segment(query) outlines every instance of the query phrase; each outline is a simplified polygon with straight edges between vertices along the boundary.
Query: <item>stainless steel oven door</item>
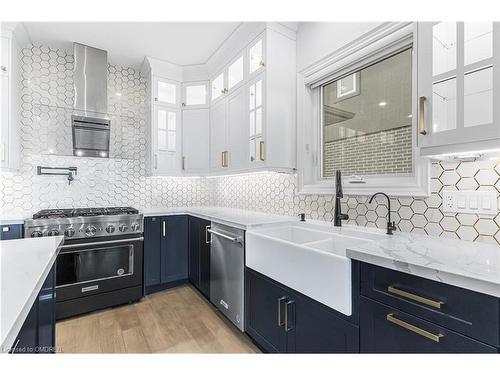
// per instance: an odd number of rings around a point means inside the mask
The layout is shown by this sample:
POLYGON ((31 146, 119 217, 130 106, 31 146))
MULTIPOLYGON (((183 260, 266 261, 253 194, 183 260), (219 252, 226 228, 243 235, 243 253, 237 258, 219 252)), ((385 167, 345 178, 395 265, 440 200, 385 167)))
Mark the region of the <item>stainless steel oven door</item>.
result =
POLYGON ((135 286, 142 285, 143 237, 138 238, 118 239, 106 241, 80 242, 63 245, 56 262, 56 275, 57 301, 61 301, 104 292, 135 286))

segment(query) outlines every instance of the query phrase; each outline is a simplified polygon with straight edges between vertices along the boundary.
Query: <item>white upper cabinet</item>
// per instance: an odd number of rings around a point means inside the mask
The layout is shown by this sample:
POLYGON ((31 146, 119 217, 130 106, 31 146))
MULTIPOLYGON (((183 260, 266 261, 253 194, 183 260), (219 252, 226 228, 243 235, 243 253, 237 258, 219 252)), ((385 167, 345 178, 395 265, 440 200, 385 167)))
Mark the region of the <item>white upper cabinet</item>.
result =
POLYGON ((438 22, 438 23, 418 23, 418 107, 418 127, 419 137, 418 141, 422 155, 433 155, 500 148, 500 106, 494 104, 500 102, 500 23, 488 22, 438 22))
POLYGON ((20 103, 21 94, 20 49, 16 40, 13 34, 13 30, 2 29, 0 36, 0 47, 1 51, 0 70, 0 167, 8 169, 18 169, 20 165, 21 154, 19 121, 20 103))
POLYGON ((242 170, 248 168, 249 164, 248 159, 248 139, 247 135, 248 123, 247 109, 248 103, 248 96, 246 88, 242 87, 227 96, 227 133, 226 137, 227 141, 226 149, 227 149, 225 164, 232 170, 242 170))
POLYGON ((210 107, 209 106, 209 81, 200 81, 198 82, 191 82, 183 83, 182 107, 185 109, 206 108, 210 107))
POLYGON ((226 101, 221 100, 211 106, 210 111, 210 171, 219 171, 228 167, 227 159, 226 134, 226 101))
POLYGON ((199 109, 186 109, 182 111, 182 128, 183 132, 182 139, 182 148, 183 152, 182 161, 182 168, 185 174, 207 174, 209 170, 209 108, 201 108, 199 109))
POLYGON ((222 68, 212 81, 212 89, 220 96, 214 100, 212 96, 211 115, 211 171, 218 173, 235 173, 259 170, 271 170, 289 172, 294 171, 296 164, 296 46, 295 40, 271 28, 266 28, 262 33, 252 40, 222 68), (217 100, 224 101, 224 106, 217 100))
POLYGON ((181 173, 181 161, 182 135, 180 123, 180 111, 164 105, 156 104, 153 109, 153 146, 154 150, 153 165, 153 174, 158 175, 175 175, 181 173))
POLYGON ((153 78, 154 100, 156 103, 165 105, 176 106, 176 107, 180 105, 180 83, 172 80, 154 76, 153 78))

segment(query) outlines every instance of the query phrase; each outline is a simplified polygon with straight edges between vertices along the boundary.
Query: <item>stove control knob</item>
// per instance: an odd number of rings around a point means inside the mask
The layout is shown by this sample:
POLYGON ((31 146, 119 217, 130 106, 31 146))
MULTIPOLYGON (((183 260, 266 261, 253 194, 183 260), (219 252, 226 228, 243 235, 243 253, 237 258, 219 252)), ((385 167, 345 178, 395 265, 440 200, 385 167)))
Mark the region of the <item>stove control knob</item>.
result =
POLYGON ((115 226, 113 225, 108 225, 106 228, 106 232, 111 234, 112 233, 115 231, 115 226))
POLYGON ((120 224, 119 226, 119 230, 120 232, 124 232, 128 230, 128 226, 125 224, 120 224))
POLYGON ((96 226, 90 225, 85 229, 85 234, 89 237, 91 237, 95 235, 97 230, 96 226))
POLYGON ((35 232, 34 230, 31 234, 31 237, 42 237, 43 235, 41 231, 37 230, 35 232))
POLYGON ((68 228, 64 231, 65 236, 70 237, 74 236, 75 232, 74 228, 70 227, 68 228))
POLYGON ((137 223, 133 223, 131 226, 131 230, 134 231, 138 231, 140 229, 140 225, 137 223))
POLYGON ((48 231, 48 236, 55 236, 59 235, 59 231, 56 229, 52 229, 48 231))

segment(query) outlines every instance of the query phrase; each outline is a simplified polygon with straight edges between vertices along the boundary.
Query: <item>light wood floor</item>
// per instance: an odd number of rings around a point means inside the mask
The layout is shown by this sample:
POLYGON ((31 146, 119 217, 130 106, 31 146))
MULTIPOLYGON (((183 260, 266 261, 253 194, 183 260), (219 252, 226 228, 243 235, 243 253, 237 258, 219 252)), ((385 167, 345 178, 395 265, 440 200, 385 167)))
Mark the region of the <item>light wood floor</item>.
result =
POLYGON ((214 308, 191 286, 183 286, 149 295, 137 303, 61 321, 56 324, 56 344, 59 353, 255 353, 259 351, 244 334, 239 331, 214 308))

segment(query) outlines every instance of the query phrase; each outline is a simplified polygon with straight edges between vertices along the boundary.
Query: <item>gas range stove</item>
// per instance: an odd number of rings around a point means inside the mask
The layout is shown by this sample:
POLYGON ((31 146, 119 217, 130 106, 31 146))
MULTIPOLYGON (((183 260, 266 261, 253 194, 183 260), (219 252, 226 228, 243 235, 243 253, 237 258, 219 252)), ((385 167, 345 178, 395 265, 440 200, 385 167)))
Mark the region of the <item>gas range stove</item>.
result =
POLYGON ((41 210, 33 215, 33 219, 25 220, 24 225, 25 237, 35 237, 63 235, 67 239, 102 237, 132 234, 140 234, 143 230, 143 215, 138 210, 131 207, 107 207, 103 208, 85 208, 63 209, 53 209, 41 210))

